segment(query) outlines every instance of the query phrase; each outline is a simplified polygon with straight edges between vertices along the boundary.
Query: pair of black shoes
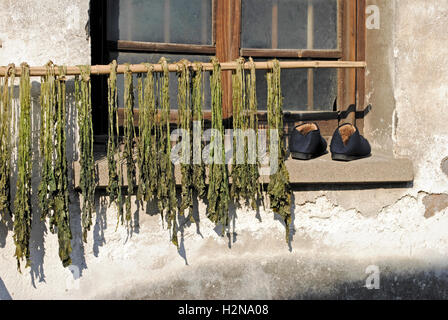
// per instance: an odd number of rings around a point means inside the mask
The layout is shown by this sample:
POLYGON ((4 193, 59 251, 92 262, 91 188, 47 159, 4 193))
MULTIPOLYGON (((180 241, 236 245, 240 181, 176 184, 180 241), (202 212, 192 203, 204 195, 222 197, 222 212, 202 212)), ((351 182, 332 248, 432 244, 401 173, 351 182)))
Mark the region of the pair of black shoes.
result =
MULTIPOLYGON (((351 161, 368 157, 371 155, 371 147, 368 141, 361 135, 356 127, 351 124, 346 123, 338 127, 334 132, 330 146, 330 150, 332 154, 332 159, 338 161, 351 161)), ((295 127, 290 136, 289 149, 293 159, 304 160, 308 160, 316 158, 327 153, 327 143, 320 133, 320 129, 316 123, 305 123, 295 127)))

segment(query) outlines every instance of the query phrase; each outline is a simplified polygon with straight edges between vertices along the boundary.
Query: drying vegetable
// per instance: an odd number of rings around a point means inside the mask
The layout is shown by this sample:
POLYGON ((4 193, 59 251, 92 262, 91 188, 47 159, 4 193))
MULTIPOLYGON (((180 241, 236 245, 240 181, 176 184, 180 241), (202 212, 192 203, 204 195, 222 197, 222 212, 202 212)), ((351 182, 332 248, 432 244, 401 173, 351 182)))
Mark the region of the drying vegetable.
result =
POLYGON ((83 241, 87 243, 87 233, 90 229, 92 225, 92 215, 94 211, 95 201, 96 175, 93 148, 93 136, 92 115, 91 92, 90 66, 79 66, 81 73, 81 82, 77 77, 75 80, 75 96, 77 100, 78 114, 79 145, 80 159, 80 185, 82 196, 82 217, 83 241))
POLYGON ((203 147, 202 138, 204 125, 203 116, 204 94, 204 87, 203 66, 199 63, 195 64, 196 69, 193 80, 192 99, 193 108, 192 113, 193 121, 193 161, 192 184, 197 193, 200 198, 205 198, 206 194, 206 171, 204 162, 202 160, 202 153, 203 147))
POLYGON ((119 156, 119 141, 118 112, 118 101, 117 78, 117 63, 115 59, 110 65, 110 74, 108 80, 108 115, 109 119, 108 132, 107 161, 108 159, 108 185, 107 190, 109 197, 109 204, 116 202, 118 207, 121 205, 122 201, 121 187, 118 173, 116 157, 119 156))
POLYGON ((10 192, 11 162, 11 152, 12 148, 11 141, 12 102, 15 76, 15 65, 9 65, 6 74, 0 87, 0 93, 1 97, 0 102, 0 218, 4 217, 11 214, 11 196, 10 192))
POLYGON ((222 115, 222 86, 221 69, 218 59, 212 58, 213 67, 213 71, 211 75, 211 96, 212 118, 212 127, 213 131, 210 143, 209 185, 208 194, 208 203, 207 214, 210 220, 216 224, 222 224, 222 235, 224 235, 226 229, 229 225, 229 206, 230 196, 229 191, 228 170, 225 162, 224 131, 222 115))
POLYGON ((182 216, 187 209, 191 221, 193 221, 193 192, 194 190, 192 176, 193 172, 192 161, 192 156, 190 138, 192 134, 192 130, 191 126, 192 116, 190 93, 190 73, 188 67, 188 61, 183 60, 178 65, 178 106, 180 127, 187 136, 182 137, 181 168, 182 182, 180 213, 182 216))
POLYGON ((157 185, 156 141, 155 136, 155 106, 154 83, 154 68, 152 64, 145 64, 148 70, 143 84, 140 76, 138 89, 139 93, 139 131, 138 160, 139 174, 138 199, 141 201, 150 201, 154 199, 155 192, 157 185))
POLYGON ((54 213, 53 217, 54 223, 57 228, 57 232, 59 244, 59 256, 64 267, 68 266, 72 263, 70 256, 72 251, 71 244, 72 235, 70 227, 69 204, 68 173, 68 169, 66 143, 66 98, 66 80, 65 76, 66 72, 66 67, 59 67, 59 75, 56 80, 57 90, 57 97, 56 124, 54 145, 56 149, 54 164, 56 186, 56 190, 53 209, 54 213))
POLYGON ((57 189, 54 165, 54 142, 56 115, 56 107, 57 101, 55 67, 51 61, 46 66, 46 75, 42 78, 41 85, 41 94, 40 98, 41 112, 40 147, 40 155, 42 159, 41 180, 39 187, 39 201, 41 212, 41 218, 44 222, 48 216, 50 219, 50 229, 53 230, 55 225, 54 217, 52 214, 57 189))
POLYGON ((32 155, 31 140, 31 91, 29 65, 23 63, 21 66, 20 93, 20 106, 19 129, 18 154, 17 167, 18 165, 18 174, 17 187, 14 205, 14 240, 16 247, 15 257, 17 258, 18 268, 20 272, 20 262, 25 259, 27 268, 31 265, 30 256, 30 239, 32 219, 31 198, 31 186, 32 164, 31 153, 32 155))
POLYGON ((171 231, 172 235, 171 241, 178 247, 177 228, 176 218, 177 206, 176 189, 174 173, 174 168, 171 161, 170 121, 169 81, 169 72, 167 62, 165 58, 161 58, 159 62, 162 66, 163 70, 163 74, 159 81, 160 82, 158 86, 159 92, 160 114, 161 114, 158 132, 158 153, 159 157, 158 182, 159 183, 157 195, 160 212, 165 215, 168 227, 171 231))
POLYGON ((272 142, 269 147, 271 162, 275 157, 277 158, 278 168, 275 172, 271 172, 268 188, 268 193, 270 201, 270 206, 273 211, 281 216, 286 226, 286 241, 289 242, 289 228, 291 221, 291 189, 289 181, 289 175, 285 163, 284 132, 283 123, 282 96, 280 84, 280 68, 278 60, 272 60, 273 70, 267 73, 267 77, 268 95, 267 99, 268 117, 268 127, 269 125, 268 135, 271 139, 274 134, 279 145, 273 147, 272 142))
MULTIPOLYGON (((127 170, 127 176, 128 190, 125 202, 126 208, 126 214, 125 219, 127 223, 131 221, 131 197, 135 195, 136 181, 136 170, 133 152, 134 148, 135 129, 134 126, 134 110, 133 112, 134 105, 133 76, 130 70, 129 64, 126 64, 124 87, 124 104, 125 108, 124 119, 124 146, 123 157, 125 161, 127 170)), ((124 222, 122 214, 120 217, 122 223, 124 222)))
POLYGON ((255 150, 251 150, 254 158, 248 158, 247 189, 248 198, 249 198, 252 209, 256 210, 257 206, 261 201, 264 206, 260 178, 260 173, 259 175, 260 164, 258 156, 258 127, 257 106, 256 83, 256 71, 254 62, 252 58, 249 59, 250 68, 250 72, 247 76, 247 84, 248 108, 247 112, 248 116, 248 129, 255 133, 255 144, 251 147, 255 150))
POLYGON ((249 190, 249 181, 248 150, 248 140, 244 133, 246 133, 248 129, 248 113, 246 99, 244 64, 245 62, 243 58, 237 59, 237 67, 232 76, 233 117, 233 131, 234 129, 233 146, 232 178, 231 195, 234 200, 238 205, 240 201, 248 199, 250 197, 249 190))

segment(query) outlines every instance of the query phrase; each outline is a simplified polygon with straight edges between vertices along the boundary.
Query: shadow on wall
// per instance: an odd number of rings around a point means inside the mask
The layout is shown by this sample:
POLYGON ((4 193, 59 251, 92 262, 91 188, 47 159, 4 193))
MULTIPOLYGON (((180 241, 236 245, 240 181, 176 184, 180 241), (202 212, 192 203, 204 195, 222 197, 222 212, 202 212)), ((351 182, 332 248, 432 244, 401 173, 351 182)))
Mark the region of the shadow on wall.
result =
POLYGON ((237 259, 226 261, 225 266, 221 262, 205 264, 192 268, 190 272, 159 280, 141 283, 131 289, 125 287, 107 295, 96 297, 102 299, 129 299, 145 300, 159 299, 192 300, 196 299, 215 300, 239 299, 250 300, 330 300, 407 300, 448 299, 448 270, 445 262, 438 266, 415 259, 402 259, 394 256, 381 261, 337 258, 316 253, 311 255, 293 254, 264 257, 262 261, 258 258, 237 259))
MULTIPOLYGON (((45 282, 44 262, 45 252, 45 236, 48 232, 45 222, 41 221, 41 211, 39 207, 38 194, 39 185, 41 180, 40 175, 42 164, 39 147, 40 123, 40 97, 41 83, 37 81, 32 81, 31 88, 32 114, 32 197, 32 226, 30 244, 31 262, 30 274, 32 286, 36 287, 36 282, 45 282)), ((72 243, 72 255, 73 265, 77 266, 79 270, 85 269, 84 248, 82 241, 82 235, 80 215, 80 207, 79 196, 74 190, 72 182, 73 180, 73 171, 69 169, 69 182, 70 206, 69 208, 73 238, 72 243)), ((66 128, 67 144, 67 157, 69 164, 77 160, 76 147, 76 110, 74 102, 74 80, 68 80, 67 85, 67 124, 66 128)), ((9 231, 13 230, 12 218, 0 222, 0 248, 5 247, 9 231)), ((14 203, 17 180, 17 155, 13 153, 12 162, 11 194, 12 198, 10 202, 14 203)), ((13 143, 17 146, 18 140, 18 121, 20 108, 16 108, 18 112, 14 114, 14 121, 16 125, 14 129, 16 139, 13 143)), ((15 99, 19 98, 19 87, 15 85, 14 92, 15 99)))
POLYGON ((7 289, 2 279, 0 277, 0 300, 12 300, 12 298, 7 289))

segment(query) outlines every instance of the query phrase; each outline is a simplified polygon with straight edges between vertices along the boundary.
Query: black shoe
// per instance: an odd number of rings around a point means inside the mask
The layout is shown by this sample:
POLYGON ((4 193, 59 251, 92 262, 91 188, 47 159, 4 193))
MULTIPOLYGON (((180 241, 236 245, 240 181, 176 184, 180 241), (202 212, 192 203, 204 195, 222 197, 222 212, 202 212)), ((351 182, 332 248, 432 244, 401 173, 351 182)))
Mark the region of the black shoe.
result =
POLYGON ((339 126, 334 133, 331 143, 330 148, 332 155, 332 159, 338 161, 351 161, 364 158, 371 156, 371 147, 368 141, 364 137, 360 135, 359 130, 354 126, 350 124, 344 124, 339 126))
POLYGON ((295 127, 292 131, 290 136, 289 147, 290 152, 293 159, 302 160, 309 160, 317 157, 322 155, 326 153, 327 143, 325 139, 321 136, 319 128, 316 123, 305 123, 295 127))

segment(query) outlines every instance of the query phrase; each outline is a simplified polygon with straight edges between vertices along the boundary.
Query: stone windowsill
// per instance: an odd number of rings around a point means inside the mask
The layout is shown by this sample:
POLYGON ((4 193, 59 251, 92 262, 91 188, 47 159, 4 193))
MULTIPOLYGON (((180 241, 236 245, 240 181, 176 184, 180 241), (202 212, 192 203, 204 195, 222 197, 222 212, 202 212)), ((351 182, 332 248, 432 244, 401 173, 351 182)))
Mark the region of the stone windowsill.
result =
MULTIPOLYGON (((413 182, 414 178, 413 166, 411 160, 404 158, 398 159, 389 154, 374 151, 372 157, 350 162, 342 162, 332 161, 329 153, 319 158, 308 161, 300 161, 289 158, 286 163, 290 176, 290 182, 294 184, 314 185, 323 184, 386 184, 405 184, 413 182)), ((96 161, 99 175, 98 188, 105 188, 108 184, 108 176, 107 159, 104 153, 100 154, 96 154, 96 161)), ((79 162, 75 162, 74 167, 75 188, 79 187, 79 175, 80 169, 79 162)), ((176 166, 175 173, 177 185, 181 183, 180 166, 176 166)), ((262 181, 267 184, 269 177, 262 177, 262 181)))

